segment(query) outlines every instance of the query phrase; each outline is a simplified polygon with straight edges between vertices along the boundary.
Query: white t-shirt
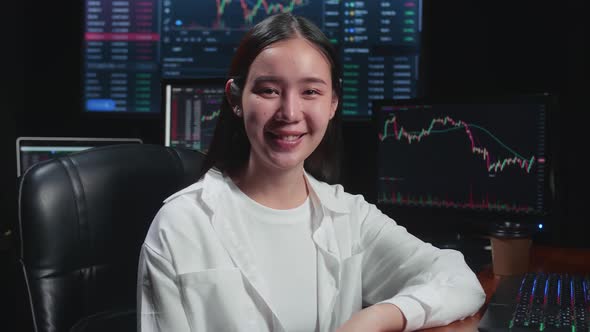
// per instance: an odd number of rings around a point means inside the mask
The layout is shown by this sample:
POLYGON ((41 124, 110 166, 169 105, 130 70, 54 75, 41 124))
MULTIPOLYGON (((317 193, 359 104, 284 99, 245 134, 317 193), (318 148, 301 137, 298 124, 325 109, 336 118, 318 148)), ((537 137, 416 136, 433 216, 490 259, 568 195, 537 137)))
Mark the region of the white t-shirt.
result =
POLYGON ((258 203, 246 195, 236 186, 232 184, 231 189, 236 195, 240 209, 245 218, 245 225, 255 252, 256 262, 269 287, 271 299, 276 308, 276 314, 284 324, 285 329, 290 332, 316 331, 317 313, 317 280, 316 249, 312 237, 312 217, 311 204, 309 196, 302 205, 293 209, 279 210, 266 207, 258 203))

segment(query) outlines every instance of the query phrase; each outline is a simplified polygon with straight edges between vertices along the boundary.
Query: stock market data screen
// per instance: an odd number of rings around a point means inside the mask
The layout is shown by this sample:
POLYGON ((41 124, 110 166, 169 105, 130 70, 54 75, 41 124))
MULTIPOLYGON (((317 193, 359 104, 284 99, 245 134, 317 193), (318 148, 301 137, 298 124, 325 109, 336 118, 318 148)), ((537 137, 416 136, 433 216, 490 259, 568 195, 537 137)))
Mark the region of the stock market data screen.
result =
POLYGON ((86 0, 85 13, 83 93, 85 110, 93 112, 140 112, 157 113, 161 111, 160 80, 170 78, 187 78, 224 77, 240 39, 249 28, 270 15, 281 12, 289 12, 309 19, 320 27, 339 51, 342 61, 344 98, 342 102, 345 117, 370 117, 372 101, 384 99, 407 99, 417 96, 422 12, 422 0, 356 1, 326 0, 198 0, 86 0))
POLYGON ((85 9, 84 58, 83 89, 85 110, 99 112, 159 112, 159 81, 161 74, 160 65, 159 2, 156 0, 126 1, 87 0, 85 9))
POLYGON ((202 78, 189 80, 175 79, 169 79, 163 80, 163 89, 165 116, 165 146, 180 147, 206 152, 212 140, 217 120, 220 114, 220 106, 225 97, 223 80, 202 78))
POLYGON ((380 104, 377 123, 379 143, 378 152, 378 202, 382 204, 402 206, 446 208, 525 214, 545 214, 549 207, 551 186, 549 174, 552 161, 547 132, 548 124, 548 105, 543 97, 530 96, 512 100, 500 101, 496 100, 441 102, 412 101, 380 104))

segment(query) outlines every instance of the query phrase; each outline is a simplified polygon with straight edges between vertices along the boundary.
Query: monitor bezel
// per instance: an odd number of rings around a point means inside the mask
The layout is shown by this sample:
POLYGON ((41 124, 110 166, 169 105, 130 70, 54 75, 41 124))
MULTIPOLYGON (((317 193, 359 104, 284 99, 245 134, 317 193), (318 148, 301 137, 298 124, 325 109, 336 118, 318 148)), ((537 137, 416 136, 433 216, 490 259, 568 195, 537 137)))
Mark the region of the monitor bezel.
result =
POLYGON ((21 176, 23 172, 21 172, 22 165, 21 148, 25 146, 37 146, 42 147, 47 146, 56 146, 56 145, 72 147, 83 146, 90 146, 94 147, 115 144, 126 144, 130 143, 143 144, 143 140, 139 138, 113 138, 109 137, 105 138, 99 137, 53 137, 31 136, 23 136, 16 139, 17 178, 21 176))

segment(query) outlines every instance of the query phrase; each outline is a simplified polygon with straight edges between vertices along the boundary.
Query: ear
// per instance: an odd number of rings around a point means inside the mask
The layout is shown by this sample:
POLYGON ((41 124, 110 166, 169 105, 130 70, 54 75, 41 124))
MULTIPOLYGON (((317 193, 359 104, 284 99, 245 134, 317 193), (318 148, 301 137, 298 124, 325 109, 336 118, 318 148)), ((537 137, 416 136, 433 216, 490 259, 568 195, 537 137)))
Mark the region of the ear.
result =
POLYGON ((235 106, 235 99, 232 93, 232 85, 234 81, 233 79, 230 79, 226 82, 225 87, 225 95, 231 107, 235 106))
POLYGON ((237 106, 241 106, 241 97, 242 93, 241 89, 238 85, 233 78, 229 79, 226 83, 225 90, 226 97, 229 103, 232 107, 237 106))
POLYGON ((330 121, 335 115, 335 113, 337 109, 339 101, 339 97, 335 94, 334 93, 332 100, 330 108, 330 121))

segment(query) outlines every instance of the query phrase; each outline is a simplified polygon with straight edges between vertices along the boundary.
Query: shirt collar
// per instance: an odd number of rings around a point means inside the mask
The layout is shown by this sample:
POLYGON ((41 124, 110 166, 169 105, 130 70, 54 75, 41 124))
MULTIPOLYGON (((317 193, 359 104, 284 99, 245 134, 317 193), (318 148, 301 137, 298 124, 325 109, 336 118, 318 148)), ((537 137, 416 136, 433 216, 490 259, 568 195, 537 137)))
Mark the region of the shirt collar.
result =
POLYGON ((340 213, 349 213, 350 211, 343 195, 345 193, 343 187, 340 185, 330 185, 324 182, 318 180, 308 173, 304 171, 306 181, 311 189, 310 194, 315 195, 316 198, 322 206, 333 212, 340 213))
MULTIPOLYGON (((230 189, 223 174, 216 169, 211 168, 204 176, 202 180, 183 189, 177 192, 164 200, 165 203, 179 196, 193 192, 202 191, 201 198, 213 211, 215 206, 220 200, 219 195, 230 189)), ((333 212, 346 214, 350 212, 348 205, 344 196, 345 192, 341 185, 330 185, 314 178, 311 174, 304 172, 306 182, 311 189, 310 194, 321 206, 333 212)))
POLYGON ((180 196, 188 194, 201 192, 201 199, 207 204, 209 208, 213 208, 215 205, 216 198, 225 188, 229 188, 226 183, 221 172, 212 168, 197 182, 173 194, 162 202, 166 203, 180 196))

